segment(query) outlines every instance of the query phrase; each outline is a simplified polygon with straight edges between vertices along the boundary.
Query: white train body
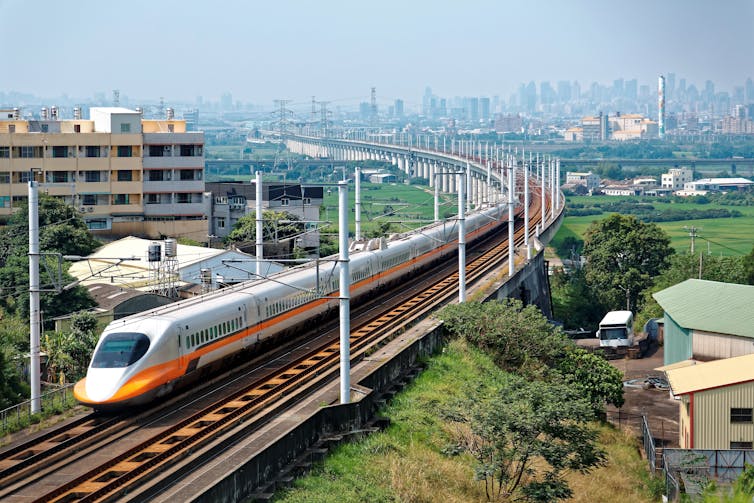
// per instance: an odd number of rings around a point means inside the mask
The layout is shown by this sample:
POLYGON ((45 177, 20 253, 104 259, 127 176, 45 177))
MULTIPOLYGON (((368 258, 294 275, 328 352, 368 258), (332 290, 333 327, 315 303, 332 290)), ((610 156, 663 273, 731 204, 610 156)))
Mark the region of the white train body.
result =
MULTIPOLYGON (((81 403, 97 408, 110 408, 145 403, 199 378, 205 370, 222 365, 226 359, 244 350, 264 348, 268 344, 288 337, 297 330, 315 325, 337 309, 339 266, 335 261, 322 260, 319 265, 309 264, 277 273, 268 280, 254 280, 212 293, 157 308, 111 322, 102 333, 94 352, 87 376, 76 384, 74 394, 81 403), (320 297, 315 291, 325 292, 320 297)), ((457 240, 457 222, 448 221, 425 227, 374 246, 379 240, 369 242, 377 249, 352 250, 350 257, 351 296, 354 303, 396 282, 405 281, 420 270, 455 253, 457 240)), ((467 242, 471 242, 503 225, 502 207, 494 207, 466 216, 467 242)))

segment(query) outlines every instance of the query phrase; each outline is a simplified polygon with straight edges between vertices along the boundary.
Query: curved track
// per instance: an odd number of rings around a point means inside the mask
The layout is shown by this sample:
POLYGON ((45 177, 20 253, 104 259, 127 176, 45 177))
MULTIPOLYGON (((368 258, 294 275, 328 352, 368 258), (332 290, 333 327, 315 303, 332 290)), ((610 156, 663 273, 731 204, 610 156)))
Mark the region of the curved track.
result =
MULTIPOLYGON (((261 377, 252 379, 252 383, 209 405, 197 406, 195 411, 169 423, 161 424, 158 431, 115 456, 107 456, 104 462, 96 461, 103 454, 91 455, 89 465, 96 467, 69 480, 41 497, 37 501, 94 501, 114 499, 145 484, 157 475, 169 481, 168 471, 204 448, 209 456, 221 446, 236 440, 289 406, 295 398, 337 376, 339 349, 337 341, 332 335, 290 354, 283 365, 261 377)), ((0 464, 0 487, 5 487, 19 479, 18 486, 24 485, 23 479, 38 470, 86 448, 97 439, 117 431, 123 437, 131 424, 135 430, 140 426, 151 426, 152 419, 144 425, 138 425, 142 416, 127 418, 111 418, 89 415, 74 424, 66 425, 66 432, 54 431, 43 436, 44 444, 34 450, 29 446, 21 446, 2 453, 3 460, 0 464)), ((458 272, 452 272, 403 302, 360 323, 351 334, 352 360, 357 360, 387 340, 398 330, 452 298, 457 289, 458 272)), ((502 239, 467 265, 467 278, 470 282, 504 262, 507 257, 507 239, 502 239)), ((519 222, 516 232, 516 244, 523 243, 523 225, 519 222)), ((537 221, 540 217, 538 205, 532 205, 530 220, 537 221)), ((182 407, 192 409, 193 403, 182 407)), ((0 497, 12 494, 0 492, 0 497)), ((446 268, 456 268, 446 264, 446 268)))

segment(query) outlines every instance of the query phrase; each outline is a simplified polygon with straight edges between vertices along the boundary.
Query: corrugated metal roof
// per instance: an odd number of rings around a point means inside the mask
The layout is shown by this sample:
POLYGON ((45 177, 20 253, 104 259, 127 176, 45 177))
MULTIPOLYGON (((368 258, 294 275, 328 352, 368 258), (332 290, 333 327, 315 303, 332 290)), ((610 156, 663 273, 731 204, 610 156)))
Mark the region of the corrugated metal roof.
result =
POLYGON ((754 338, 754 286, 691 279, 656 293, 653 296, 666 313, 680 326, 684 328, 754 338))
POLYGON ((723 359, 665 371, 674 396, 715 388, 754 381, 754 354, 750 354, 733 358, 723 359))

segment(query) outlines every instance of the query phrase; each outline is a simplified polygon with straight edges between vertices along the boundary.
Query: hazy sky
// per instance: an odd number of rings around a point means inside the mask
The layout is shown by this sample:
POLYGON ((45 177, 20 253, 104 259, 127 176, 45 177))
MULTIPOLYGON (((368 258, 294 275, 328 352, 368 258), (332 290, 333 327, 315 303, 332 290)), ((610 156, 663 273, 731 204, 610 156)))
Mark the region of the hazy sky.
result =
POLYGON ((216 101, 223 92, 231 92, 234 99, 272 106, 272 99, 285 98, 302 104, 312 98, 334 101, 333 105, 368 101, 371 86, 376 86, 379 103, 404 98, 408 107, 420 102, 425 87, 429 85, 437 95, 500 95, 506 98, 523 82, 577 80, 585 87, 593 81, 608 83, 621 77, 655 85, 658 74, 672 72, 701 87, 707 78, 716 82, 718 89, 729 90, 754 74, 754 0, 610 0, 428 1, 421 0, 337 1, 192 1, 188 0, 60 1, 0 0, 0 91, 30 92, 45 97, 88 97, 117 88, 131 99, 193 101, 197 96, 216 101))

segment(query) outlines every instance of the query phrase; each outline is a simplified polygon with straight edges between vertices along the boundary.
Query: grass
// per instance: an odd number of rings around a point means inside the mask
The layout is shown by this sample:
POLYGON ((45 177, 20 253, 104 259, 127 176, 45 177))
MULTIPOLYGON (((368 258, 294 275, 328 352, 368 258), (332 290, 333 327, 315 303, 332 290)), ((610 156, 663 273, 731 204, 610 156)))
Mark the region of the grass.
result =
MULTIPOLYGON (((670 203, 652 203, 661 208, 667 207, 675 209, 705 209, 720 208, 739 211, 744 216, 733 218, 687 220, 655 223, 671 237, 671 245, 677 252, 688 251, 690 247, 689 231, 683 227, 695 227, 699 229, 696 250, 709 250, 710 253, 718 255, 744 255, 749 253, 754 245, 754 206, 726 206, 712 203, 703 205, 674 202, 670 203)), ((609 213, 598 215, 566 217, 560 229, 553 240, 552 246, 555 246, 568 236, 574 236, 582 239, 585 232, 591 223, 606 217, 609 213)), ((577 196, 568 198, 568 203, 581 203, 587 205, 602 202, 613 202, 623 199, 631 199, 606 196, 577 196)))
MULTIPOLYGON (((361 186, 361 208, 362 230, 365 234, 382 222, 393 222, 393 227, 396 232, 402 232, 431 222, 434 217, 434 190, 423 186, 397 184, 378 184, 363 182, 361 186), (392 215, 386 215, 385 211, 389 205, 395 211, 392 215)), ((331 222, 336 228, 338 224, 338 197, 337 188, 333 187, 331 191, 326 190, 322 207, 320 213, 322 219, 331 222)), ((447 212, 456 213, 457 205, 457 199, 456 195, 440 194, 440 217, 447 212)), ((352 209, 355 204, 355 190, 352 183, 348 188, 349 204, 352 209)), ((353 211, 349 217, 349 229, 355 230, 355 215, 353 211)))
MULTIPOLYGON (((454 341, 439 355, 429 360, 427 369, 381 413, 391 419, 391 425, 383 432, 371 435, 360 441, 339 446, 323 463, 316 465, 308 476, 297 480, 292 488, 276 495, 275 501, 287 503, 322 502, 486 502, 484 483, 474 480, 473 459, 466 454, 448 455, 442 452, 455 434, 438 414, 445 406, 458 398, 469 383, 480 381, 498 370, 491 361, 479 352, 471 350, 462 342, 454 341)), ((595 471, 590 475, 571 475, 569 480, 576 493, 576 501, 614 501, 617 495, 626 495, 626 501, 647 502, 656 500, 647 487, 646 464, 639 455, 636 441, 607 426, 601 426, 601 442, 608 453, 608 465, 595 471)))

